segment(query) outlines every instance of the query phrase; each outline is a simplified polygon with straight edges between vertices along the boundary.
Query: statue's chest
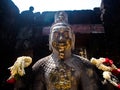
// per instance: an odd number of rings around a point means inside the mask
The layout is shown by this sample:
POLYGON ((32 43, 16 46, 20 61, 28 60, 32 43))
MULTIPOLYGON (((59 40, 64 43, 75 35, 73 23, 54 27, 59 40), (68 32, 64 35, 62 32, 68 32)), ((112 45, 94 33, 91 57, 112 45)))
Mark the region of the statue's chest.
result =
POLYGON ((47 82, 49 86, 49 88, 53 89, 54 90, 69 90, 72 86, 74 84, 72 84, 74 81, 75 75, 74 77, 75 69, 67 65, 68 64, 61 63, 57 65, 53 63, 50 63, 52 64, 48 66, 51 67, 47 69, 47 73, 46 74, 47 78, 47 82))

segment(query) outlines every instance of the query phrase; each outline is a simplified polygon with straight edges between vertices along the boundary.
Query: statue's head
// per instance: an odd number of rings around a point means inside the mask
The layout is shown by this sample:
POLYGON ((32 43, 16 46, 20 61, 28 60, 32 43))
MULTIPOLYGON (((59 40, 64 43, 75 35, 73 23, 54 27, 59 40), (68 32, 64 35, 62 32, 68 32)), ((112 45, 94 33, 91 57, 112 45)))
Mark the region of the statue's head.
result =
POLYGON ((64 58, 64 57, 66 53, 70 53, 72 49, 73 50, 74 49, 75 37, 73 32, 69 24, 68 23, 68 18, 66 13, 64 12, 57 12, 55 15, 55 21, 53 25, 51 26, 49 40, 49 47, 51 51, 52 49, 53 53, 55 52, 59 53, 60 57, 60 58, 64 58))

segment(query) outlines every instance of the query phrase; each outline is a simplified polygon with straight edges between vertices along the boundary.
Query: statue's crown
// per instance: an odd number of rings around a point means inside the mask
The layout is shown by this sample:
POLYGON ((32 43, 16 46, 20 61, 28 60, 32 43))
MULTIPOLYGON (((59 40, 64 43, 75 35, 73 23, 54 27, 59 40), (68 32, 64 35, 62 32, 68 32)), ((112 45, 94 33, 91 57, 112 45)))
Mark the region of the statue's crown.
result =
POLYGON ((65 26, 69 28, 70 29, 71 29, 70 25, 68 23, 68 17, 67 13, 63 11, 58 11, 60 12, 56 12, 54 19, 54 22, 51 28, 52 31, 52 28, 59 26, 65 26))
POLYGON ((56 13, 55 16, 55 23, 68 23, 68 17, 66 13, 67 12, 60 11, 56 13))

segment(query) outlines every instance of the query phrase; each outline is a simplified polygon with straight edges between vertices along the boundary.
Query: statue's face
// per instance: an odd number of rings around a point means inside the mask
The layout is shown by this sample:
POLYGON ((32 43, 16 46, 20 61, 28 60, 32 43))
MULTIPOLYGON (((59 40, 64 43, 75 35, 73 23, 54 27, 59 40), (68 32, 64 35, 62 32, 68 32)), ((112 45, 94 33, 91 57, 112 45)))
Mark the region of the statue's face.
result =
POLYGON ((50 40, 52 48, 52 49, 56 49, 59 53, 61 58, 64 58, 64 55, 65 51, 71 51, 72 43, 72 34, 70 28, 66 26, 57 26, 52 28, 51 37, 51 42, 50 40))

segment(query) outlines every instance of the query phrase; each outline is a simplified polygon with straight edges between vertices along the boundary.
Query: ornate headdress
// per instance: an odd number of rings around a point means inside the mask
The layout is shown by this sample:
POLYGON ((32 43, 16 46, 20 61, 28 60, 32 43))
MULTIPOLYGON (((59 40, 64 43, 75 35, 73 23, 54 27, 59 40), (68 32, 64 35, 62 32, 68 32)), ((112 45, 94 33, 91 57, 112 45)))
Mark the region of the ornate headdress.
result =
POLYGON ((51 29, 52 31, 53 27, 61 26, 65 26, 69 28, 71 31, 71 28, 69 24, 68 23, 68 17, 67 13, 63 11, 60 11, 56 13, 54 19, 55 19, 53 25, 52 24, 51 29))

